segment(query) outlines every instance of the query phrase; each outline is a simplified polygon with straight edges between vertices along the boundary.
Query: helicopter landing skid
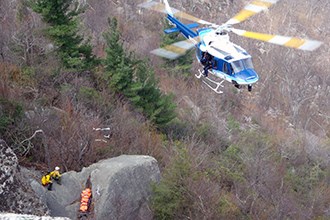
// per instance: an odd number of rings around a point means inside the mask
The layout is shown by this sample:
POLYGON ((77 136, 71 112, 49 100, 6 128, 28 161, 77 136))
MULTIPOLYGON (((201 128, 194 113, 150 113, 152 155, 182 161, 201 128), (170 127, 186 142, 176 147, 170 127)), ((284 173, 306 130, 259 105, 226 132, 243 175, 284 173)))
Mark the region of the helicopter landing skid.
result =
MULTIPOLYGON (((225 81, 223 80, 220 82, 215 81, 211 79, 208 77, 204 77, 202 80, 202 82, 206 85, 212 90, 216 93, 218 94, 222 94, 224 92, 220 90, 220 87, 225 87, 221 84, 225 81)), ((198 70, 199 74, 195 74, 195 75, 199 80, 203 75, 203 74, 201 70, 198 70)))
POLYGON ((199 79, 203 76, 203 74, 201 70, 198 70, 198 73, 200 74, 195 74, 195 77, 199 79))

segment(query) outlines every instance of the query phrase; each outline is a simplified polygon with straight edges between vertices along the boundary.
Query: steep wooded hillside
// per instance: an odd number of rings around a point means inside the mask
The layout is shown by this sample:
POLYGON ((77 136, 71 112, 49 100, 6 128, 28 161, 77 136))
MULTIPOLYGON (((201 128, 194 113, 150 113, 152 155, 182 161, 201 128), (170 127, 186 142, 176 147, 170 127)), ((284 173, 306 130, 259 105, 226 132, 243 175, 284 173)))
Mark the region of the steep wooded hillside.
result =
MULTIPOLYGON (((196 70, 202 67, 196 62, 186 64, 184 70, 179 68, 179 63, 168 63, 149 53, 163 43, 164 15, 136 8, 143 1, 117 0, 96 0, 78 1, 78 8, 85 6, 87 10, 79 15, 79 33, 93 45, 93 52, 100 59, 109 57, 109 47, 103 34, 108 31, 118 34, 127 57, 122 56, 124 61, 147 60, 147 69, 154 72, 161 90, 165 94, 173 93, 177 117, 161 129, 124 94, 130 94, 115 90, 108 85, 119 79, 113 77, 103 59, 95 68, 84 71, 65 68, 57 53, 57 47, 44 30, 49 27, 25 0, 0 1, 0 74, 0 131, 2 136, 19 157, 20 163, 46 170, 58 165, 65 170, 77 170, 101 159, 124 154, 142 154, 154 156, 160 163, 162 175, 161 183, 154 186, 154 197, 150 205, 156 219, 329 219, 330 189, 330 99, 330 60, 329 56, 330 32, 330 2, 326 0, 311 0, 307 1, 281 0, 268 11, 255 16, 236 27, 253 31, 315 39, 325 43, 315 52, 304 52, 233 36, 232 40, 247 50, 253 57, 255 67, 261 78, 251 94, 245 90, 240 91, 226 83, 223 96, 215 94, 194 77, 196 70), (113 29, 109 30, 108 17, 118 20, 118 33, 113 29)), ((220 23, 227 21, 250 1, 244 0, 194 0, 170 1, 172 6, 209 21, 220 23)), ((139 68, 130 69, 123 65, 123 73, 133 77, 132 84, 137 81, 134 74, 139 68)))

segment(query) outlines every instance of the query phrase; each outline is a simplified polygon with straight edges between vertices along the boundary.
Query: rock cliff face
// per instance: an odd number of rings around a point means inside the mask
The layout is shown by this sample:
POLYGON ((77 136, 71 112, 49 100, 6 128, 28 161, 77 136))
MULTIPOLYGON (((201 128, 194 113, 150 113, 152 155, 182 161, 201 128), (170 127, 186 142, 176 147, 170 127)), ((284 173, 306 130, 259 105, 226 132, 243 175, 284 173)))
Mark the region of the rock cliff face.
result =
POLYGON ((0 140, 0 212, 12 212, 28 214, 32 214, 43 215, 47 213, 47 207, 36 197, 34 193, 29 186, 29 174, 27 169, 21 169, 18 165, 18 160, 14 152, 7 145, 3 140, 0 140))
POLYGON ((3 140, 0 140, 0 160, 1 164, 0 171, 0 195, 5 196, 10 192, 10 188, 13 186, 14 182, 14 175, 15 175, 17 171, 18 161, 16 156, 13 151, 9 148, 3 140))
POLYGON ((89 177, 92 185, 92 209, 90 214, 91 218, 100 220, 107 219, 123 219, 127 220, 132 219, 152 219, 152 214, 148 206, 148 202, 151 192, 150 182, 158 182, 160 178, 160 173, 157 162, 154 158, 147 156, 133 156, 123 155, 115 158, 104 160, 85 168, 80 172, 71 171, 63 174, 61 185, 54 183, 52 191, 48 191, 37 182, 31 182, 31 186, 38 195, 41 200, 45 202, 50 210, 50 215, 68 217, 72 219, 76 219, 79 208, 80 200, 80 193, 85 187, 86 182, 89 177))
POLYGON ((70 220, 69 218, 57 217, 42 216, 28 215, 21 214, 5 213, 0 213, 0 219, 3 220, 70 220))
POLYGON ((150 196, 151 189, 150 184, 152 182, 158 182, 160 178, 160 173, 155 159, 147 156, 122 156, 108 161, 104 161, 95 168, 92 174, 92 182, 99 183, 96 185, 95 196, 95 214, 98 219, 109 219, 151 219, 152 215, 148 206, 148 200, 150 196))
MULTIPOLYGON (((156 160, 149 156, 142 156, 124 155, 111 159, 103 160, 88 167, 79 172, 72 171, 62 174, 61 186, 54 182, 52 191, 49 191, 40 184, 40 177, 34 176, 33 172, 25 168, 18 165, 18 160, 14 152, 8 147, 4 141, 0 140, 0 212, 11 212, 25 214, 32 214, 42 216, 49 214, 55 217, 68 217, 76 220, 79 208, 81 191, 85 188, 88 178, 91 185, 92 191, 92 207, 88 218, 102 220, 115 219, 136 220, 141 219, 145 220, 152 219, 152 213, 148 207, 148 203, 151 193, 151 183, 160 181, 160 172, 156 160)), ((17 219, 27 219, 23 216, 13 216, 17 219)), ((7 219, 8 216, 1 215, 0 219, 7 219)), ((36 219, 44 219, 49 217, 36 217, 36 219)))

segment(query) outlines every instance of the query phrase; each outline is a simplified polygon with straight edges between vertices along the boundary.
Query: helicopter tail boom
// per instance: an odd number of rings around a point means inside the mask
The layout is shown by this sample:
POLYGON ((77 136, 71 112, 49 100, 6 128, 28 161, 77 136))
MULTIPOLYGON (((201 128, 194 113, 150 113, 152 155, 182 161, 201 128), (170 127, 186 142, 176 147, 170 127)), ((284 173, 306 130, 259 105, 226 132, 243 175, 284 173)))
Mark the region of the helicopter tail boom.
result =
MULTIPOLYGON (((180 30, 179 28, 173 27, 175 28, 166 29, 164 30, 165 34, 169 34, 179 32, 180 30)), ((191 29, 194 28, 196 28, 200 26, 196 23, 190 23, 192 24, 187 24, 186 26, 191 29)))
POLYGON ((190 25, 186 25, 181 22, 177 19, 169 14, 168 13, 167 19, 174 25, 175 25, 179 32, 180 31, 187 39, 192 38, 194 38, 198 36, 198 34, 192 30, 191 29, 189 26, 190 25))
MULTIPOLYGON (((170 22, 172 24, 176 26, 176 31, 180 31, 187 39, 196 37, 198 34, 190 29, 195 27, 197 26, 193 24, 193 26, 189 25, 186 25, 181 22, 177 19, 175 18, 171 8, 167 0, 163 0, 163 1, 165 5, 165 9, 167 13, 167 18, 170 22)), ((172 30, 174 30, 173 28, 172 30)), ((172 31, 171 33, 173 33, 172 31)), ((165 32, 166 34, 166 31, 165 32)))
POLYGON ((178 32, 179 32, 184 35, 187 39, 188 40, 181 41, 170 45, 164 46, 166 47, 156 49, 150 52, 152 53, 159 56, 164 57, 168 59, 176 59, 181 56, 185 54, 188 50, 194 47, 199 41, 200 40, 198 34, 192 30, 190 29, 199 26, 196 24, 190 24, 186 25, 182 23, 177 19, 169 14, 168 13, 167 18, 171 24, 175 25, 175 27, 164 31, 167 34, 178 32))

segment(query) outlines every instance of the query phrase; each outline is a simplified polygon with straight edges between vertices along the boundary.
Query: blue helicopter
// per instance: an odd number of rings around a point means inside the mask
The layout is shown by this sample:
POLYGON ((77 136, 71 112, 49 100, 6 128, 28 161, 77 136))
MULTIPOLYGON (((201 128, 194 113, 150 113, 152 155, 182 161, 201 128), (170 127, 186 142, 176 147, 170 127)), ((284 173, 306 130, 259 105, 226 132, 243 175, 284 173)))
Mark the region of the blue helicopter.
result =
POLYGON ((266 10, 280 0, 255 0, 249 4, 235 16, 222 25, 211 23, 170 7, 167 0, 163 0, 163 2, 149 1, 138 5, 141 7, 161 12, 166 13, 169 21, 174 27, 163 31, 168 34, 180 32, 187 40, 177 42, 173 44, 151 51, 153 54, 170 59, 175 59, 185 54, 190 49, 196 47, 196 57, 199 62, 205 65, 210 65, 204 71, 198 70, 198 74, 194 74, 198 79, 202 78, 203 82, 216 93, 222 93, 221 88, 224 81, 228 81, 238 88, 244 86, 248 86, 248 91, 252 91, 252 85, 258 81, 259 77, 253 66, 251 55, 241 47, 231 42, 229 38, 229 33, 231 32, 238 35, 275 44, 293 48, 310 51, 317 49, 323 43, 318 41, 312 40, 253 32, 232 28, 232 26, 241 22, 258 13, 266 10), (176 18, 181 18, 195 22, 193 23, 185 24, 176 18), (206 26, 195 31, 193 29, 199 27, 199 23, 206 26), (205 55, 209 55, 207 64, 204 61, 205 55), (206 72, 209 68, 210 78, 206 72))

